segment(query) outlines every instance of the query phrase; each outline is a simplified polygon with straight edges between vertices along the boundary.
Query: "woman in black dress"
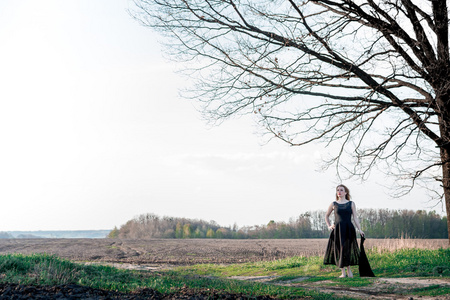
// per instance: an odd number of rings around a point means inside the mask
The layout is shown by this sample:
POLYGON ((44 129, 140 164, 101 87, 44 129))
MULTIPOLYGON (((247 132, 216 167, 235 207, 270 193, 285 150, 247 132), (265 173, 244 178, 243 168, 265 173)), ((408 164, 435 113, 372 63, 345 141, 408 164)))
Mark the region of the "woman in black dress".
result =
POLYGON ((353 216, 354 223, 363 237, 365 233, 361 230, 354 202, 350 201, 351 198, 349 189, 343 185, 339 185, 336 189, 336 200, 329 207, 325 216, 325 220, 331 232, 326 251, 324 260, 324 264, 336 264, 342 271, 342 275, 339 277, 353 277, 353 276, 350 266, 359 264, 359 257, 360 253, 357 241, 355 228, 351 221, 353 216), (335 219, 334 224, 330 223, 329 217, 333 210, 334 211, 335 219))

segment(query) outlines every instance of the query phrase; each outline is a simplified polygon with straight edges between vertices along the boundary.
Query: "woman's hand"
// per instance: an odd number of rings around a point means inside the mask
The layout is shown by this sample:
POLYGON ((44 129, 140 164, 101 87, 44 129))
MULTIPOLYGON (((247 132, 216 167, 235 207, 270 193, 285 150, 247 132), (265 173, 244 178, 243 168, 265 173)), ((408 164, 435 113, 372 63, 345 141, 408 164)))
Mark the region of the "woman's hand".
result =
POLYGON ((361 230, 359 230, 361 235, 365 237, 365 233, 361 230))
POLYGON ((327 227, 331 230, 334 230, 335 229, 335 225, 334 224, 327 227))

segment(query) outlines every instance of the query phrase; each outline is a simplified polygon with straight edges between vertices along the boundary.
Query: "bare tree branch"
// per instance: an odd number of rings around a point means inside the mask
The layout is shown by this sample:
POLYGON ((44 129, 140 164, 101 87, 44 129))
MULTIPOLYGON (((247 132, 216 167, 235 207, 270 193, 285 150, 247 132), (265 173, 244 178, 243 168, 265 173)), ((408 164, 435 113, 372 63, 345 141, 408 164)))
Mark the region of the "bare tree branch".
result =
POLYGON ((131 14, 143 24, 161 32, 166 38, 169 56, 184 63, 185 70, 197 83, 184 95, 201 103, 204 116, 213 123, 237 114, 252 114, 273 137, 280 139, 293 146, 299 146, 314 142, 324 142, 327 146, 336 145, 334 154, 326 163, 335 164, 337 171, 366 178, 374 167, 382 168, 396 177, 402 190, 409 191, 418 180, 431 178, 442 185, 448 214, 450 210, 450 69, 448 33, 448 10, 446 0, 277 0, 267 1, 237 0, 134 0, 138 9, 131 14))

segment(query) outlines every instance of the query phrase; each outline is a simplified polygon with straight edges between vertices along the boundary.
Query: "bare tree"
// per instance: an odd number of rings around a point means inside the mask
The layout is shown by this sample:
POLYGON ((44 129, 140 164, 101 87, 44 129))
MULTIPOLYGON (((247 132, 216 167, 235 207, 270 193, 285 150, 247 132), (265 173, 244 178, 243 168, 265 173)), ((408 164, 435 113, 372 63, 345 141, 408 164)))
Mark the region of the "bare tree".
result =
POLYGON ((421 184, 433 191, 441 202, 445 199, 448 224, 450 230, 450 106, 448 16, 447 0, 211 0, 135 0, 136 8, 131 14, 143 24, 162 32, 167 39, 169 55, 173 58, 185 62, 185 70, 198 81, 187 96, 197 99, 202 105, 202 110, 209 120, 219 121, 237 114, 253 113, 269 133, 291 145, 298 146, 317 141, 337 146, 327 164, 336 166, 339 172, 366 178, 375 166, 394 176, 402 192, 408 192, 416 184, 421 184))

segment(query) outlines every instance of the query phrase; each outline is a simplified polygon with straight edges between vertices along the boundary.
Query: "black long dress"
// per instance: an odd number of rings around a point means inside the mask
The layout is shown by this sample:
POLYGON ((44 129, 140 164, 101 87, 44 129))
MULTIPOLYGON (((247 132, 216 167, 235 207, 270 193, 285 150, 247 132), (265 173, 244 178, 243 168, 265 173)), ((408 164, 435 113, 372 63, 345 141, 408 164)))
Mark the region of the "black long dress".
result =
POLYGON ((359 263, 360 252, 356 237, 356 231, 351 221, 352 211, 352 204, 351 200, 344 204, 340 204, 333 201, 335 217, 335 226, 330 235, 324 259, 324 264, 334 264, 341 268, 352 265, 358 265, 359 263))

